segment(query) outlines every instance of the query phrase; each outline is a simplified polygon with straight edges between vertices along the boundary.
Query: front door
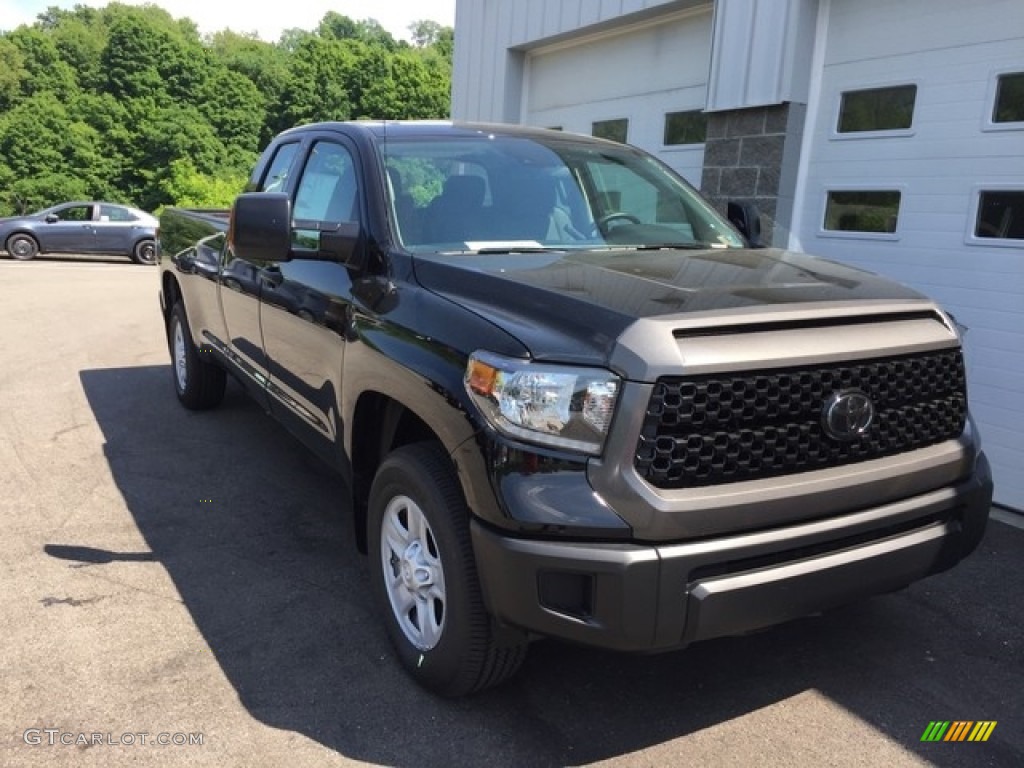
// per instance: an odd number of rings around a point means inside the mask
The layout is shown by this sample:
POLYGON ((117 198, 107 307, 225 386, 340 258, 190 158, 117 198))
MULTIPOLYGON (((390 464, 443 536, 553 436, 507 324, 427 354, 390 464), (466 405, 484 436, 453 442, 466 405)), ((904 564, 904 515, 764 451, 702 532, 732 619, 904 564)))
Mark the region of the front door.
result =
POLYGON ((93 218, 94 204, 74 204, 55 210, 38 230, 40 245, 43 252, 66 253, 91 253, 95 251, 93 218))
POLYGON ((261 274, 261 320, 269 377, 268 390, 271 409, 297 436, 328 459, 336 453, 340 418, 338 413, 343 355, 345 347, 344 331, 353 283, 346 267, 302 247, 305 233, 315 238, 319 230, 344 222, 361 221, 360 187, 352 150, 339 136, 329 136, 311 143, 294 195, 293 216, 295 244, 291 260, 266 266, 261 274))

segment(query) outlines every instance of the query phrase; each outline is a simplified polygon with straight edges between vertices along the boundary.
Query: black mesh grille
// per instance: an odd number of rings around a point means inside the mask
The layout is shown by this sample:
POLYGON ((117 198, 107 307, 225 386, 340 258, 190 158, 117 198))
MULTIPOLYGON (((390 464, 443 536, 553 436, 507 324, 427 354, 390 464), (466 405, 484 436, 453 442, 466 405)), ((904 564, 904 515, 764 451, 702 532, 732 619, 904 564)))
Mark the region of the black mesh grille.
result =
POLYGON ((966 415, 966 390, 962 355, 958 349, 810 368, 799 367, 752 373, 660 378, 650 399, 635 458, 636 469, 649 483, 660 488, 688 488, 777 476, 885 457, 925 447, 959 436, 964 430, 966 415), (825 404, 836 391, 859 389, 869 396, 875 408, 875 417, 865 434, 847 442, 828 435, 822 423, 825 404))

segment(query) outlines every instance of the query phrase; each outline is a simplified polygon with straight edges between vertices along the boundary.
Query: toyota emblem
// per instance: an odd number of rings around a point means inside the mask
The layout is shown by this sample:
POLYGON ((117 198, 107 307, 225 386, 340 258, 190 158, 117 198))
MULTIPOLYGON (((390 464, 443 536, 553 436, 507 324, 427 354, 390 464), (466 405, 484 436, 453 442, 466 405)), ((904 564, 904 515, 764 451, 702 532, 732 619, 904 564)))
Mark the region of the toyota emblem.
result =
POLYGON ((827 434, 836 440, 849 441, 857 438, 865 434, 873 422, 875 414, 875 408, 867 394, 857 389, 850 389, 835 392, 825 404, 822 417, 823 426, 827 434))

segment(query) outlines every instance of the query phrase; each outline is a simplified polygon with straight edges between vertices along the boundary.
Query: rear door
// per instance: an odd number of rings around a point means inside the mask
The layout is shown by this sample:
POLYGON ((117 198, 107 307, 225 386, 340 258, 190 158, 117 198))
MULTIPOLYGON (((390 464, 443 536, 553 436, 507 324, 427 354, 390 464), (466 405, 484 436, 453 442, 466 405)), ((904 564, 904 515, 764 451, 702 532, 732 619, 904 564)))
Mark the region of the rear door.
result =
MULTIPOLYGON (((267 264, 238 258, 231 248, 225 248, 222 258, 219 297, 231 355, 240 379, 256 400, 266 407, 267 361, 264 351, 259 305, 262 288, 261 276, 267 264)), ((281 185, 286 184, 292 167, 300 154, 301 142, 297 140, 279 144, 256 191, 278 191, 281 185)))
POLYGON ((142 238, 145 233, 143 228, 135 215, 127 209, 120 206, 107 204, 100 204, 96 221, 94 222, 95 250, 104 253, 130 255, 137 240, 142 238))

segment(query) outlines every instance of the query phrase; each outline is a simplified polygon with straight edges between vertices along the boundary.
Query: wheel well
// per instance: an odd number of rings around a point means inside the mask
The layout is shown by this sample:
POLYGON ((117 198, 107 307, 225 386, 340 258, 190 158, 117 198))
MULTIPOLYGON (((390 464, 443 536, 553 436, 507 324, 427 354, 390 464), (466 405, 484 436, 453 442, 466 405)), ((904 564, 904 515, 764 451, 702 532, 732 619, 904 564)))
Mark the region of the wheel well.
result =
POLYGON ((169 320, 171 312, 174 306, 180 299, 181 294, 177 281, 169 273, 165 273, 162 278, 162 289, 164 297, 164 307, 163 312, 165 329, 169 320))
POLYGON ((354 530, 359 551, 366 553, 366 524, 369 495, 374 476, 381 463, 390 452, 401 446, 413 443, 439 439, 430 427, 413 412, 396 400, 377 392, 366 392, 361 395, 357 403, 352 422, 352 443, 351 447, 353 512, 354 530))
POLYGON ((2 244, 5 248, 7 241, 16 236, 21 235, 29 238, 36 243, 37 247, 41 247, 39 239, 33 232, 25 230, 16 230, 9 233, 4 240, 2 244))

